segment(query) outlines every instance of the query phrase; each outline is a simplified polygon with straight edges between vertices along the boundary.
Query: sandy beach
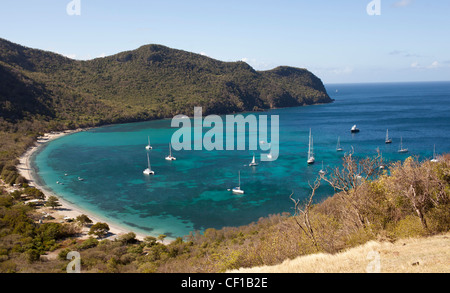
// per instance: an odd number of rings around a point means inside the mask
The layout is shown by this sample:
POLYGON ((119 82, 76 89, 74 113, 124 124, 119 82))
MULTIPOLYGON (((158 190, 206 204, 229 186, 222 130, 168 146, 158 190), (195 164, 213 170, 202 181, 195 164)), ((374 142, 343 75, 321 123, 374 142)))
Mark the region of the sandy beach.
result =
MULTIPOLYGON (((28 149, 19 159, 20 162, 17 168, 21 175, 28 180, 30 186, 37 188, 45 194, 46 199, 52 195, 58 197, 61 207, 54 209, 47 207, 38 207, 38 212, 52 216, 57 221, 62 222, 69 218, 74 219, 78 216, 84 214, 90 218, 94 224, 98 222, 106 222, 109 226, 110 229, 108 239, 113 239, 120 235, 132 232, 136 233, 136 239, 143 240, 146 235, 142 235, 130 230, 125 229, 107 221, 100 219, 96 216, 73 205, 66 201, 57 194, 54 194, 43 186, 39 185, 38 181, 33 178, 30 159, 33 154, 47 143, 51 141, 62 137, 62 136, 82 131, 84 129, 76 129, 78 130, 73 130, 61 132, 54 132, 46 134, 38 139, 34 146, 28 149)), ((83 228, 81 238, 89 238, 88 234, 89 228, 83 228)))

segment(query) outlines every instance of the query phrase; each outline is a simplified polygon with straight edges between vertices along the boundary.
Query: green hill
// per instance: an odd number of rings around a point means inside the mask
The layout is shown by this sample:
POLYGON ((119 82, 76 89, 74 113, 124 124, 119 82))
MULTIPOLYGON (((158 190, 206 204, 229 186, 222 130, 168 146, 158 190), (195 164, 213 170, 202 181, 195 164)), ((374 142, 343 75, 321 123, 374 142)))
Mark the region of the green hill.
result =
POLYGON ((83 126, 87 124, 109 123, 168 117, 178 114, 192 114, 193 106, 203 106, 206 113, 219 114, 332 102, 321 81, 307 70, 287 67, 281 67, 268 71, 256 71, 245 62, 223 62, 201 55, 174 49, 159 45, 146 45, 132 51, 123 52, 112 56, 86 61, 76 61, 54 53, 28 48, 0 39, 0 73, 2 77, 0 81, 1 116, 12 121, 37 114, 74 122, 83 126), (85 112, 88 105, 98 108, 85 112))
POLYGON ((269 71, 256 71, 245 62, 224 62, 200 55, 159 45, 146 45, 132 51, 123 52, 110 56, 87 61, 73 60, 55 53, 25 47, 0 38, 0 131, 4 139, 0 146, 0 163, 16 158, 33 139, 40 132, 95 126, 114 123, 130 122, 173 117, 178 114, 193 115, 193 106, 202 106, 205 114, 224 114, 332 102, 319 78, 305 69, 286 67, 279 67, 269 71))

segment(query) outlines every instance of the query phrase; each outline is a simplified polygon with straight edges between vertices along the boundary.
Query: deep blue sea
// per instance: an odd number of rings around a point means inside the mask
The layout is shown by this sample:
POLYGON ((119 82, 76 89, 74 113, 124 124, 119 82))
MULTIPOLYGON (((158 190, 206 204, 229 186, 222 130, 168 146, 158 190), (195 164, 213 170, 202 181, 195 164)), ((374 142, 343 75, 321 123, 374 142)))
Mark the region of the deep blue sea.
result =
MULTIPOLYGON (((170 238, 187 235, 190 231, 248 224, 268 215, 292 211, 293 204, 289 197, 292 191, 295 198, 305 198, 310 190, 307 182, 313 182, 322 166, 329 169, 340 164, 343 153, 335 152, 338 136, 344 150, 348 151, 353 147, 356 156, 374 156, 378 147, 385 160, 402 160, 413 155, 423 159, 432 158, 434 144, 438 154, 450 152, 450 82, 425 83, 345 84, 326 85, 328 93, 336 101, 330 104, 272 110, 251 115, 280 115, 280 157, 274 162, 262 162, 256 167, 247 167, 255 151, 173 151, 176 161, 165 161, 171 136, 178 129, 169 127, 171 120, 165 120, 107 126, 69 135, 49 143, 32 158, 35 171, 41 182, 54 192, 73 204, 94 214, 106 221, 112 222, 142 234, 155 235, 165 234, 170 238), (147 164, 147 152, 145 148, 149 135, 153 149, 150 153, 152 169, 157 173, 150 177, 142 174, 147 164), (311 166, 306 163, 310 128, 313 135, 316 164, 311 166), (245 191, 245 195, 234 195, 228 189, 237 185, 239 170, 241 174, 241 186, 245 191), (403 154, 398 153, 401 136, 404 147, 409 148, 409 153, 403 154), (393 141, 390 145, 384 143, 387 128, 393 141), (361 133, 351 134, 350 128, 356 123, 361 133)), ((333 190, 324 183, 318 190, 317 200, 321 200, 333 194, 333 190)))

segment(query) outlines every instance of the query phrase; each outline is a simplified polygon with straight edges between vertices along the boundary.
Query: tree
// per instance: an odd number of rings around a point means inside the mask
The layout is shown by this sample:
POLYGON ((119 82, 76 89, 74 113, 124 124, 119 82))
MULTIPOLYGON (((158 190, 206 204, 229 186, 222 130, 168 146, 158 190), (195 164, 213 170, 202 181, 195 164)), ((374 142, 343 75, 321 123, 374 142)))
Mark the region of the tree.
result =
POLYGON ((52 207, 50 208, 55 209, 57 207, 61 206, 60 202, 59 204, 59 199, 55 196, 50 196, 47 201, 45 205, 47 207, 52 207))
POLYGON ((343 201, 342 208, 343 206, 342 214, 348 214, 350 218, 354 218, 356 226, 361 227, 366 227, 368 223, 364 216, 362 211, 365 209, 366 200, 360 197, 359 190, 369 179, 373 179, 382 173, 383 168, 380 167, 383 166, 382 157, 378 151, 378 155, 373 158, 366 158, 358 161, 353 155, 354 151, 353 150, 349 153, 344 155, 342 166, 341 168, 337 167, 328 174, 321 174, 321 178, 332 186, 335 191, 341 191, 335 195, 343 201))
POLYGON ((109 227, 107 223, 103 223, 99 222, 91 226, 90 230, 88 234, 91 235, 95 235, 100 238, 106 236, 109 231, 109 227))
MULTIPOLYGON (((448 184, 440 178, 434 163, 428 162, 420 163, 416 158, 408 157, 404 163, 398 162, 393 165, 391 172, 392 175, 389 182, 389 188, 393 195, 398 196, 403 199, 416 214, 419 218, 423 228, 427 231, 429 229, 426 217, 426 213, 433 208, 444 206, 449 202, 448 189, 448 184)), ((447 163, 443 162, 443 166, 447 163)))
POLYGON ((147 236, 144 238, 144 242, 146 246, 150 247, 156 244, 157 242, 157 241, 156 237, 151 236, 147 236))
POLYGON ((123 235, 122 234, 119 238, 119 242, 120 241, 124 244, 132 244, 137 242, 136 235, 135 233, 131 232, 128 233, 123 235))
POLYGON ((318 178, 313 185, 309 184, 312 191, 308 200, 302 207, 300 204, 300 200, 296 200, 292 199, 293 193, 290 195, 290 199, 294 202, 294 208, 295 212, 294 215, 294 219, 299 227, 313 243, 313 244, 319 252, 319 246, 315 236, 313 228, 310 219, 310 211, 312 206, 313 200, 316 190, 320 187, 321 183, 320 178, 318 178))
POLYGON ((87 215, 83 214, 81 215, 80 215, 76 217, 76 221, 82 226, 84 226, 92 223, 92 221, 87 215))
POLYGON ((162 244, 164 240, 167 236, 163 234, 159 235, 157 238, 162 244))

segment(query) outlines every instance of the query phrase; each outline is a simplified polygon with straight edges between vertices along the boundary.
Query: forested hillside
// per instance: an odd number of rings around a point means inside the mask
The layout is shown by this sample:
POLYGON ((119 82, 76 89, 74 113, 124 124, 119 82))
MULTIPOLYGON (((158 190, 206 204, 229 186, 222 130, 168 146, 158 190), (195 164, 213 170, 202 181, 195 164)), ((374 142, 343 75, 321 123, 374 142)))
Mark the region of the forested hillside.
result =
POLYGON ((0 38, 0 133, 2 137, 0 144, 0 170, 9 165, 8 169, 14 169, 14 159, 23 152, 39 133, 57 130, 70 129, 116 123, 130 122, 173 117, 178 114, 192 115, 194 106, 202 106, 205 114, 225 114, 246 111, 259 111, 265 109, 327 103, 332 101, 319 78, 305 69, 286 67, 279 67, 269 71, 257 71, 244 62, 223 62, 202 55, 174 49, 159 45, 146 45, 132 51, 123 52, 108 57, 85 61, 73 60, 55 53, 28 48, 0 38))

